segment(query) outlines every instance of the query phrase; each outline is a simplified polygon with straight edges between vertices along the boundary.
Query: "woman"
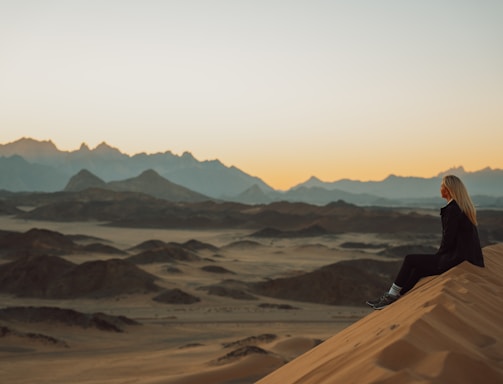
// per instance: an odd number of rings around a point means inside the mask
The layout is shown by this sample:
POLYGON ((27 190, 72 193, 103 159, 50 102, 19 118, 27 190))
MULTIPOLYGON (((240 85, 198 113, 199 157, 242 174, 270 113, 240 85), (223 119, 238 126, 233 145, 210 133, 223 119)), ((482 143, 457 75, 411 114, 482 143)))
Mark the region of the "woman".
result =
POLYGON ((464 185, 460 179, 453 175, 447 175, 443 177, 440 190, 442 198, 447 199, 447 205, 441 209, 442 239, 438 251, 434 254, 410 254, 405 257, 399 272, 389 291, 376 300, 370 300, 366 303, 375 309, 381 309, 395 301, 415 286, 420 279, 427 276, 438 275, 444 272, 466 260, 477 266, 484 267, 484 262, 477 229, 476 210, 464 185))

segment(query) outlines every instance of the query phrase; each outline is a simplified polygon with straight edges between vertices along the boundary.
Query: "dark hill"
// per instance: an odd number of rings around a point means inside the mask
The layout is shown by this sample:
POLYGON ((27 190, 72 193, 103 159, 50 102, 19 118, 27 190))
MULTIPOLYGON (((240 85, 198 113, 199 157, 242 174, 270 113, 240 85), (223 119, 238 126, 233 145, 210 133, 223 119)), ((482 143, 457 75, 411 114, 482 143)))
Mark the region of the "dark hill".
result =
POLYGON ((5 157, 0 154, 0 188, 12 191, 41 191, 60 190, 65 184, 67 176, 58 169, 41 164, 35 164, 25 160, 23 157, 16 155, 5 157))
POLYGON ((378 292, 383 292, 389 288, 389 283, 394 277, 400 266, 400 262, 384 262, 365 259, 363 260, 348 260, 329 265, 299 276, 284 278, 280 278, 264 282, 252 283, 250 286, 254 293, 266 296, 289 300, 319 303, 333 305, 363 305, 367 297, 373 296, 378 292))
POLYGON ((86 170, 81 170, 79 173, 73 176, 65 187, 64 191, 69 192, 77 192, 92 188, 105 189, 118 192, 131 192, 147 194, 153 197, 176 202, 195 202, 212 200, 211 198, 172 182, 166 179, 153 170, 146 170, 136 177, 118 181, 105 182, 98 177, 86 170))
POLYGON ((73 175, 64 189, 64 191, 69 191, 73 192, 76 191, 80 191, 91 188, 105 188, 107 183, 87 170, 85 168, 75 175, 73 175))
POLYGON ((17 321, 31 323, 47 322, 63 324, 69 326, 78 326, 84 328, 95 328, 106 331, 122 332, 125 326, 136 325, 140 324, 133 320, 123 316, 113 316, 102 313, 87 314, 70 309, 54 307, 7 307, 0 310, 0 319, 6 321, 17 321))
POLYGON ((141 153, 131 156, 124 154, 118 149, 104 143, 91 150, 84 142, 77 151, 61 151, 51 142, 40 142, 26 137, 14 142, 0 145, 0 188, 16 191, 53 191, 62 190, 70 178, 82 169, 86 169, 105 181, 122 180, 134 177, 146 170, 152 169, 170 181, 197 193, 214 198, 220 198, 225 195, 233 196, 256 184, 266 191, 273 189, 256 177, 252 177, 234 167, 227 167, 217 160, 207 161, 199 161, 186 151, 181 157, 169 152, 151 154, 141 153))
POLYGON ((226 249, 235 249, 239 250, 256 249, 264 246, 260 243, 259 242, 247 240, 239 240, 234 242, 233 242, 224 246, 223 248, 226 249))
POLYGON ((19 209, 13 204, 12 203, 0 200, 0 215, 13 215, 21 213, 22 211, 19 209))
POLYGON ((258 185, 255 184, 250 187, 241 193, 235 196, 228 199, 232 201, 236 201, 248 204, 261 204, 268 203, 272 201, 272 197, 262 190, 258 185))
POLYGON ((125 254, 127 253, 112 246, 95 242, 84 245, 80 245, 74 242, 80 240, 88 241, 92 239, 82 235, 64 235, 58 232, 42 229, 34 228, 22 233, 11 231, 0 231, 0 256, 7 259, 13 259, 28 256, 46 255, 59 256, 70 255, 77 252, 86 252, 110 254, 125 254))
POLYGON ((117 192, 93 189, 84 191, 78 195, 68 196, 61 199, 52 199, 52 201, 33 210, 19 215, 20 218, 66 222, 77 221, 87 221, 91 220, 116 222, 131 221, 140 223, 144 222, 144 217, 158 221, 155 217, 155 206, 159 210, 169 203, 149 196, 130 192, 117 192), (88 196, 90 192, 95 196, 88 196))
POLYGON ((163 199, 176 202, 194 202, 212 200, 212 199, 199 193, 169 181, 161 176, 156 172, 152 170, 147 170, 140 174, 139 176, 121 181, 115 181, 107 183, 106 188, 117 191, 124 191, 145 193, 157 198, 163 199))
POLYGON ((11 258, 26 256, 41 255, 45 254, 50 255, 61 255, 71 253, 78 247, 70 238, 58 232, 42 229, 33 228, 24 233, 14 232, 6 232, 0 233, 0 256, 11 258))
POLYGON ((49 288, 57 278, 74 268, 76 265, 57 256, 51 256, 43 255, 41 256, 28 256, 20 258, 12 262, 0 265, 0 292, 29 297, 46 297, 48 293, 49 288))
MULTIPOLYGON (((360 207, 342 202, 331 203, 323 207, 306 204, 284 202, 258 206, 250 206, 242 204, 219 202, 176 203, 133 192, 117 192, 101 190, 87 190, 82 192, 60 195, 60 202, 52 197, 51 202, 17 216, 24 219, 59 221, 84 221, 93 220, 105 222, 118 227, 198 229, 250 229, 256 231, 263 228, 274 228, 281 231, 290 231, 297 236, 316 235, 325 233, 336 234, 345 232, 366 233, 403 233, 407 232, 424 235, 437 235, 441 229, 438 214, 425 213, 399 209, 376 207, 360 207)), ((483 245, 503 240, 503 211, 478 211, 479 232, 483 245)), ((32 200, 38 199, 32 195, 32 200)))
POLYGON ((154 283, 156 277, 140 269, 130 262, 116 259, 93 261, 77 265, 55 256, 30 256, 17 259, 12 262, 0 265, 0 292, 29 297, 37 297, 53 299, 61 298, 105 297, 133 293, 155 292, 161 289, 154 283))
POLYGON ((179 289, 172 289, 170 290, 166 290, 161 293, 153 298, 154 301, 170 304, 191 304, 202 301, 198 298, 179 289))
POLYGON ((132 251, 141 251, 152 250, 164 247, 169 244, 161 240, 153 239, 152 240, 148 240, 130 248, 129 250, 132 251))
POLYGON ((112 246, 99 243, 94 243, 83 246, 82 249, 87 252, 98 253, 106 254, 119 255, 123 255, 127 254, 127 253, 119 249, 112 246))
POLYGON ((218 247, 208 243, 201 242, 197 240, 193 239, 191 239, 182 244, 183 247, 193 251, 207 250, 212 251, 214 252, 218 250, 218 247))
POLYGON ((47 296, 51 298, 78 298, 89 297, 93 298, 114 296, 124 294, 155 292, 160 289, 155 283, 156 277, 144 271, 127 261, 118 259, 110 259, 108 260, 102 260, 86 262, 61 275, 48 289, 47 296))
POLYGON ((192 251, 208 250, 213 251, 217 251, 219 248, 211 244, 202 242, 194 239, 189 240, 182 244, 174 242, 167 243, 161 240, 156 239, 152 239, 143 242, 134 246, 129 249, 131 251, 140 251, 153 250, 166 247, 168 246, 179 247, 192 251))
POLYGON ((120 192, 99 188, 90 188, 81 191, 69 192, 71 191, 61 192, 43 193, 41 192, 37 193, 33 192, 25 193, 12 193, 4 197, 5 201, 10 203, 15 206, 28 206, 38 208, 43 206, 65 202, 74 202, 78 203, 95 202, 115 202, 136 200, 137 201, 160 201, 150 195, 133 192, 120 192))
POLYGON ((171 243, 169 243, 162 246, 151 249, 148 249, 136 255, 128 257, 126 260, 135 264, 142 264, 159 263, 183 261, 197 261, 201 258, 191 251, 179 245, 171 243))

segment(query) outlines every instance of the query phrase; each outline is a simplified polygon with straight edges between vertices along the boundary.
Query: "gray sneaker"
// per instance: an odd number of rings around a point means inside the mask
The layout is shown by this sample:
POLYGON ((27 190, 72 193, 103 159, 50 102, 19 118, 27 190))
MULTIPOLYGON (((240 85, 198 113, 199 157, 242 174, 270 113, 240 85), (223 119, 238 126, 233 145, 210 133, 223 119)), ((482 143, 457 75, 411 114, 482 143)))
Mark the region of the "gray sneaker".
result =
POLYGON ((381 301, 382 297, 381 295, 379 298, 371 300, 367 300, 366 303, 368 305, 372 307, 373 307, 381 301))
POLYGON ((390 295, 392 294, 386 293, 378 299, 374 300, 370 300, 366 302, 367 304, 377 310, 383 309, 385 307, 399 299, 400 296, 390 295))

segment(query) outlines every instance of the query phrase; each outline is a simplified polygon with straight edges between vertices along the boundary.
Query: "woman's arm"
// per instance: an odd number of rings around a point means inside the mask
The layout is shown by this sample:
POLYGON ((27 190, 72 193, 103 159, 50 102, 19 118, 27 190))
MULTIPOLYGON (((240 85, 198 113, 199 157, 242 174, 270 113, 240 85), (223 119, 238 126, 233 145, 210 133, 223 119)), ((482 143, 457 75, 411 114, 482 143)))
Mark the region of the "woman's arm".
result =
POLYGON ((444 208, 441 214, 442 216, 442 238, 440 246, 438 252, 436 253, 440 255, 452 252, 455 248, 456 244, 456 238, 458 233, 462 215, 461 209, 454 203, 444 208))

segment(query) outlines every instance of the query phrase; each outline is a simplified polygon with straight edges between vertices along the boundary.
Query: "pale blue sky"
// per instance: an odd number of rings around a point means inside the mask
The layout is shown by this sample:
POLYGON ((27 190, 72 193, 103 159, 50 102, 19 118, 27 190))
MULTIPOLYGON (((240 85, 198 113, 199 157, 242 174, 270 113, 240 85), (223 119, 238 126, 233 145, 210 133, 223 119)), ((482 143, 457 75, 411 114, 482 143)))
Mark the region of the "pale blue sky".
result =
POLYGON ((180 154, 187 150, 200 160, 217 159, 260 177, 274 187, 287 188, 313 175, 328 181, 344 178, 380 180, 389 174, 430 176, 458 164, 472 171, 488 166, 503 169, 503 1, 376 1, 285 1, 272 0, 168 1, 88 0, 46 1, 0 0, 0 144, 26 136, 42 140, 51 139, 60 149, 75 150, 85 141, 91 148, 104 141, 128 153, 170 151, 180 154))

